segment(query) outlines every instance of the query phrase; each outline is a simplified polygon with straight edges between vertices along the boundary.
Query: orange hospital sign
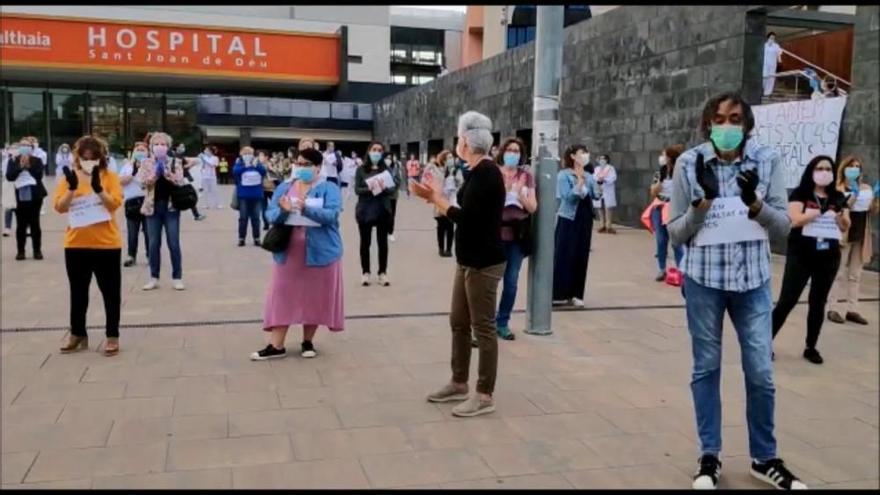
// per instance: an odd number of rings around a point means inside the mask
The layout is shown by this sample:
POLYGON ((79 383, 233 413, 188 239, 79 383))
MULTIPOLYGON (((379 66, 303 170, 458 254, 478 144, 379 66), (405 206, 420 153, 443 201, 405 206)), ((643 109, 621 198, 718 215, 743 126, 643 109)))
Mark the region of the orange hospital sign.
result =
POLYGON ((277 31, 237 30, 190 26, 139 24, 116 21, 3 14, 0 18, 0 67, 51 68, 66 70, 78 70, 160 74, 164 73, 198 77, 221 77, 287 81, 304 83, 337 84, 340 76, 339 61, 340 38, 336 34, 314 33, 288 33, 277 31))

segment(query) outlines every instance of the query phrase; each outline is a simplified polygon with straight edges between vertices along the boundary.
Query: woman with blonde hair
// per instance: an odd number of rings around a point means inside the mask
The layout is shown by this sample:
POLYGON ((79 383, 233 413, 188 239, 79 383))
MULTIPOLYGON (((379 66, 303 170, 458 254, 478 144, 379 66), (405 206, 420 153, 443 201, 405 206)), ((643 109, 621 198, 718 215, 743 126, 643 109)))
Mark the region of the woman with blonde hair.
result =
POLYGON ((124 204, 127 229, 128 255, 124 267, 134 266, 137 253, 139 232, 143 230, 145 254, 149 252, 149 238, 146 218, 141 211, 144 201, 145 194, 143 186, 137 178, 141 165, 148 156, 148 147, 146 143, 139 141, 134 144, 130 157, 120 170, 119 179, 123 189, 124 204))
POLYGON ((94 136, 83 136, 74 144, 73 170, 66 166, 61 169, 65 178, 58 181, 53 201, 55 210, 60 213, 68 213, 73 207, 79 211, 76 216, 68 215, 68 224, 64 238, 65 263, 70 287, 70 334, 66 343, 60 349, 63 354, 88 349, 88 337, 86 329, 86 318, 89 301, 89 288, 94 274, 104 300, 106 320, 106 339, 103 353, 109 357, 119 352, 119 327, 121 300, 121 270, 120 266, 122 241, 115 219, 115 212, 123 203, 123 192, 118 177, 108 169, 108 149, 106 143, 94 136))
POLYGON ((146 216, 149 241, 149 261, 151 278, 141 289, 146 291, 158 288, 161 264, 160 252, 163 228, 165 232, 172 264, 172 287, 176 290, 185 290, 182 278, 182 258, 180 244, 180 211, 175 208, 171 201, 172 190, 186 183, 182 164, 179 159, 172 158, 169 153, 173 140, 167 133, 157 132, 148 136, 148 140, 150 156, 144 160, 136 177, 144 186, 146 193, 141 212, 146 216))
POLYGON ((836 185, 837 190, 847 195, 847 205, 850 211, 850 226, 841 239, 841 265, 838 271, 829 296, 829 310, 826 317, 833 322, 843 324, 846 320, 867 326, 868 322, 856 309, 858 302, 861 275, 865 262, 872 257, 872 232, 870 219, 880 211, 880 198, 874 197, 872 188, 865 183, 861 159, 851 155, 844 158, 838 168, 836 185))

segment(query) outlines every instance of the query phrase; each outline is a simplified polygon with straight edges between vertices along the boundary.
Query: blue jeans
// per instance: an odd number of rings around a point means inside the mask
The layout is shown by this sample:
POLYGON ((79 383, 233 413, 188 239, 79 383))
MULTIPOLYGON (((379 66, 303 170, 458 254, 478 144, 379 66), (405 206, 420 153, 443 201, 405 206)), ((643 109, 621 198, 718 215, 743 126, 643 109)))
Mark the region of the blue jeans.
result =
POLYGON ((170 204, 168 200, 155 201, 154 214, 147 217, 147 229, 149 240, 149 261, 151 277, 158 280, 160 274, 161 260, 161 234, 164 227, 172 265, 172 279, 178 280, 182 278, 182 258, 180 244, 180 210, 169 210, 170 204))
POLYGON ((524 255, 521 248, 517 242, 509 241, 504 241, 503 245, 506 261, 506 266, 503 278, 503 288, 496 317, 496 327, 507 327, 515 301, 518 287, 518 279, 522 263, 524 259, 524 255))
POLYGON ((736 331, 739 342, 746 389, 746 408, 750 456, 759 462, 765 462, 776 457, 776 441, 774 435, 774 419, 775 391, 771 358, 772 348, 772 305, 769 281, 760 287, 746 292, 723 291, 702 286, 686 275, 684 284, 687 295, 686 303, 687 325, 692 338, 693 370, 691 386, 702 453, 717 455, 721 453, 722 429, 721 398, 720 391, 722 352, 721 343, 724 312, 728 312, 736 331))
POLYGON ((251 224, 253 239, 256 240, 260 238, 260 228, 262 204, 263 198, 251 199, 239 198, 239 224, 238 228, 239 240, 245 240, 248 222, 249 219, 251 224))
MULTIPOLYGON (((656 249, 656 255, 659 271, 665 271, 668 252, 669 237, 666 225, 662 224, 662 207, 658 206, 653 209, 651 213, 651 222, 655 233, 656 249)), ((683 255, 683 250, 682 246, 673 244, 672 247, 677 268, 679 266, 683 255)))
POLYGON ((15 213, 15 208, 4 208, 4 229, 11 229, 13 220, 15 213))

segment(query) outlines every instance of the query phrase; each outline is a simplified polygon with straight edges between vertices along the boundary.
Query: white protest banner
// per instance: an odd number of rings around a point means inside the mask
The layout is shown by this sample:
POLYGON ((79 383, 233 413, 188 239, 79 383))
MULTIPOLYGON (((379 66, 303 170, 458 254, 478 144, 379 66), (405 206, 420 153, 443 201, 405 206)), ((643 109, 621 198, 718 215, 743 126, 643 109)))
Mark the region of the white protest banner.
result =
POLYGON ((760 144, 775 148, 779 155, 787 189, 798 186, 803 171, 808 162, 816 156, 827 155, 836 158, 838 146, 842 113, 847 101, 847 97, 831 97, 787 102, 756 106, 752 107, 755 118, 755 137, 760 144))
POLYGON ((841 240, 842 234, 836 220, 836 213, 832 211, 825 211, 827 212, 803 227, 802 234, 805 237, 811 237, 823 239, 830 239, 841 240))
POLYGON ((712 203, 707 213, 702 227, 696 235, 696 246, 704 246, 767 239, 766 231, 755 221, 748 218, 748 208, 739 197, 716 198, 712 203))
POLYGON ((92 193, 87 195, 76 197, 72 200, 68 213, 68 223, 71 228, 78 228, 94 224, 111 220, 111 215, 97 194, 92 193))

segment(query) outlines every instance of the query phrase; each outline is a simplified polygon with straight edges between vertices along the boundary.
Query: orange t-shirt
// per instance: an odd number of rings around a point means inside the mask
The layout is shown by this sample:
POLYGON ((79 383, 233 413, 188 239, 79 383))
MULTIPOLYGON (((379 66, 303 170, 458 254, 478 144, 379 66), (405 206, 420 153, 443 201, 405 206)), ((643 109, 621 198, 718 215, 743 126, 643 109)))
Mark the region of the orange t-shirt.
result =
MULTIPOLYGON (((122 241, 114 213, 122 205, 123 199, 122 188, 117 175, 111 171, 105 169, 101 174, 101 184, 103 189, 111 198, 110 212, 111 220, 76 228, 67 227, 64 240, 64 248, 111 249, 122 249, 122 241)), ((54 209, 63 215, 67 210, 61 210, 59 206, 61 200, 69 191, 68 181, 61 175, 53 199, 54 209)), ((82 175, 78 174, 79 181, 78 186, 74 194, 75 199, 93 193, 90 179, 84 179, 82 175)))

